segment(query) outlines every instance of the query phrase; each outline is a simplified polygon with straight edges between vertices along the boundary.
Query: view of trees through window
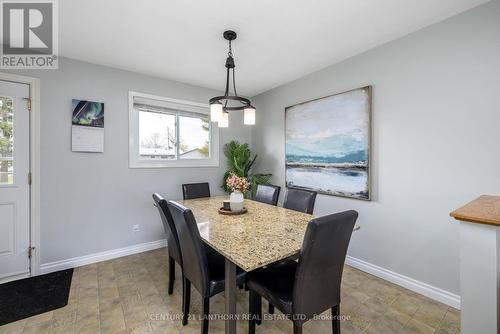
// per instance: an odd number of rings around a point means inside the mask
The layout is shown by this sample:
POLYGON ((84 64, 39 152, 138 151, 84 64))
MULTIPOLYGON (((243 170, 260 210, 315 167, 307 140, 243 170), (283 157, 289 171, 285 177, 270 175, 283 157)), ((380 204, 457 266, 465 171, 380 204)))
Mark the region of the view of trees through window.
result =
POLYGON ((13 102, 12 98, 0 96, 0 185, 13 184, 13 109, 13 102))
POLYGON ((209 149, 209 121, 208 116, 202 115, 198 116, 164 113, 145 110, 140 110, 139 115, 139 154, 141 159, 204 159, 209 158, 210 154, 209 149), (176 125, 178 121, 178 128, 176 125))

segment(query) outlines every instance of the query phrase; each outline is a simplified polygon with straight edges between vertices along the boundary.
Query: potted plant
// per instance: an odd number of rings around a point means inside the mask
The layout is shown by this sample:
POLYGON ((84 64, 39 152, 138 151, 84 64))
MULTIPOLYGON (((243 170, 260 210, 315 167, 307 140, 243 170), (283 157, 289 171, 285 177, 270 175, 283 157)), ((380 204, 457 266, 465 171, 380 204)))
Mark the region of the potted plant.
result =
POLYGON ((228 187, 227 182, 228 178, 233 174, 241 177, 245 177, 250 184, 249 189, 243 193, 244 195, 254 197, 256 190, 258 184, 268 184, 272 174, 253 173, 252 168, 257 158, 257 154, 253 155, 247 143, 240 144, 238 141, 233 140, 233 141, 226 143, 224 147, 224 154, 227 159, 227 165, 228 169, 225 173, 223 178, 222 187, 228 194, 232 190, 228 187))
POLYGON ((231 211, 239 212, 243 210, 244 196, 243 194, 249 189, 250 185, 249 181, 244 177, 240 177, 233 173, 229 177, 226 181, 227 187, 232 191, 230 195, 230 205, 231 211))

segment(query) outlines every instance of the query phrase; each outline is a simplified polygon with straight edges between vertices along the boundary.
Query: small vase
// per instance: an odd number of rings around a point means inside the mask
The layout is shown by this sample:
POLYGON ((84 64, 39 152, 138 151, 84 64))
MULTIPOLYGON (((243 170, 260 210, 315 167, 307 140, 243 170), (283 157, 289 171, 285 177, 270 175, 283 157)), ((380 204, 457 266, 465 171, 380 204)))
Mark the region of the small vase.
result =
POLYGON ((238 212, 243 210, 244 197, 242 192, 238 191, 233 191, 230 195, 230 205, 231 211, 238 212))

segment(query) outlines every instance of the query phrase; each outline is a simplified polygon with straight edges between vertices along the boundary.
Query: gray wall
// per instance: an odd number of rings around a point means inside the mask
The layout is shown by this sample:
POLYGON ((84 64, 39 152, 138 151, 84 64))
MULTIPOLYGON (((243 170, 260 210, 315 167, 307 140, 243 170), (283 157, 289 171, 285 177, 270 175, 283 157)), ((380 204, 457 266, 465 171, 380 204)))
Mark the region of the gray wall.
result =
POLYGON ((297 103, 367 85, 373 85, 372 155, 373 201, 367 202, 322 195, 318 196, 315 213, 319 215, 350 209, 359 210, 361 230, 353 235, 349 255, 454 293, 459 293, 458 226, 448 216, 450 211, 481 194, 487 193, 500 194, 500 153, 500 113, 498 99, 500 88, 500 2, 495 1, 443 22, 257 96, 253 99, 257 107, 257 126, 252 129, 252 146, 261 155, 259 171, 274 173, 274 182, 284 186, 284 108, 297 103))
MULTIPOLYGON (((220 193, 219 186, 226 165, 222 151, 220 168, 176 168, 154 169, 129 169, 128 152, 128 91, 130 90, 205 103, 218 92, 207 89, 67 59, 60 59, 59 70, 18 71, 14 73, 41 78, 41 263, 46 263, 161 239, 165 238, 157 211, 152 205, 151 193, 158 192, 171 199, 182 199, 181 184, 186 182, 209 181, 212 193, 220 193), (105 153, 71 153, 71 100, 74 98, 105 102, 105 153), (131 227, 138 223, 142 231, 134 233, 131 227)), ((230 120, 230 129, 220 129, 220 144, 235 139, 250 143, 250 129, 243 126, 242 115, 235 115, 230 120)))

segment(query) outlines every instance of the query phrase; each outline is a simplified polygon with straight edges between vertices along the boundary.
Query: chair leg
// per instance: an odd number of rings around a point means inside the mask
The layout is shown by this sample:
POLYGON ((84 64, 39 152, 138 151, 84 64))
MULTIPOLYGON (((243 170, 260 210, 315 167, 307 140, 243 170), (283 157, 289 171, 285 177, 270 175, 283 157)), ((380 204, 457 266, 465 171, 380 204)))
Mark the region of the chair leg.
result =
POLYGON ((249 292, 249 329, 248 333, 251 334, 255 334, 256 321, 255 316, 256 316, 255 311, 255 303, 254 298, 255 292, 251 290, 249 292))
POLYGON ((256 324, 260 324, 261 322, 261 307, 262 309, 261 301, 261 297, 255 291, 251 290, 249 290, 249 317, 250 315, 249 324, 249 334, 255 334, 255 332, 256 324))
POLYGON ((262 300, 261 296, 256 293, 254 293, 258 296, 255 299, 255 309, 257 317, 256 318, 256 323, 257 325, 261 325, 262 323, 262 300))
POLYGON ((203 315, 201 333, 204 334, 208 334, 209 326, 209 317, 210 313, 209 308, 209 297, 205 297, 203 300, 203 315))
POLYGON ((175 277, 175 262, 173 258, 169 256, 169 276, 168 289, 168 293, 170 296, 173 292, 175 277))
POLYGON ((270 314, 274 314, 275 309, 273 304, 269 303, 268 312, 270 314))
POLYGON ((187 325, 189 313, 190 305, 191 283, 190 282, 187 278, 183 277, 183 315, 182 324, 183 326, 187 325))
POLYGON ((293 333, 296 334, 302 334, 302 326, 298 325, 294 323, 293 326, 293 333))
POLYGON ((340 318, 339 320, 340 312, 340 305, 337 305, 331 308, 332 322, 332 333, 335 334, 341 334, 340 323, 340 318))

